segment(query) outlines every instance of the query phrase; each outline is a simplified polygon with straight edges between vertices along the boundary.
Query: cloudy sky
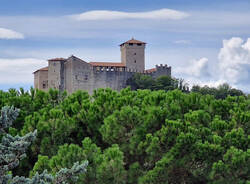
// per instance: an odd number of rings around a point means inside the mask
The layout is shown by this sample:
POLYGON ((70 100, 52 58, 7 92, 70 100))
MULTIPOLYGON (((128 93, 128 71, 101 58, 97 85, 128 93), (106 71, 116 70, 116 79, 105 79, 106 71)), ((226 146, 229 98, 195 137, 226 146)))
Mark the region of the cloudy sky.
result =
POLYGON ((172 66, 172 72, 175 77, 182 78, 191 84, 195 84, 215 86, 224 82, 250 93, 250 0, 212 0, 208 1, 186 0, 69 0, 0 0, 0 89, 6 90, 12 87, 16 88, 23 87, 27 89, 34 84, 32 72, 36 69, 47 65, 47 59, 55 57, 68 57, 73 54, 87 61, 97 61, 120 62, 120 55, 119 44, 134 37, 139 40, 147 42, 146 55, 146 68, 151 68, 160 63, 172 66))

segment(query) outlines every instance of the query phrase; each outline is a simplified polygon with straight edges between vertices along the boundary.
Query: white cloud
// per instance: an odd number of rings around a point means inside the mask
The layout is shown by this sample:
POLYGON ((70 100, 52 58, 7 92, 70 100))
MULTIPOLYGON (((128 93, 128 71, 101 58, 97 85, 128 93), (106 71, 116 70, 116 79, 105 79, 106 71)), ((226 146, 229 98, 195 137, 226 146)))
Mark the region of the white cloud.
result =
MULTIPOLYGON (((185 78, 185 80, 189 85, 191 87, 195 85, 203 86, 216 87, 225 83, 227 83, 227 81, 221 79, 217 80, 213 79, 209 80, 205 80, 201 78, 197 78, 187 77, 189 78, 185 78)), ((231 86, 234 87, 236 86, 231 86)))
POLYGON ((248 35, 250 27, 250 13, 238 12, 209 12, 183 11, 176 11, 178 15, 180 12, 182 16, 175 16, 175 13, 170 14, 160 10, 150 12, 136 12, 131 15, 139 13, 139 17, 132 18, 130 13, 126 12, 121 12, 130 15, 128 16, 122 16, 122 21, 120 16, 115 16, 118 11, 106 11, 112 15, 112 20, 106 18, 111 16, 101 15, 100 15, 99 11, 89 11, 82 14, 66 15, 61 14, 54 16, 41 15, 37 16, 30 15, 20 16, 0 16, 1 27, 11 28, 20 32, 32 39, 33 37, 46 39, 47 38, 59 39, 68 38, 72 39, 79 38, 83 39, 86 38, 96 39, 105 38, 113 39, 129 37, 139 35, 143 32, 143 35, 149 37, 157 37, 163 41, 169 41, 169 38, 177 38, 182 36, 185 34, 188 41, 191 37, 194 43, 207 42, 214 42, 218 35, 221 37, 230 36, 235 34, 240 35, 248 35), (109 21, 76 21, 76 19, 81 19, 83 14, 83 20, 111 20, 109 21), (169 19, 179 18, 188 17, 177 21, 166 21, 169 19), (162 12, 159 16, 153 16, 157 11, 162 12), (98 12, 92 16, 89 15, 90 12, 98 12), (143 15, 144 13, 149 14, 151 18, 143 15), (183 12, 186 15, 182 15, 183 12))
POLYGON ((85 12, 80 14, 76 14, 71 16, 73 19, 81 21, 90 20, 111 20, 130 19, 158 19, 173 20, 177 20, 185 18, 189 16, 187 13, 170 9, 162 9, 158 10, 145 12, 125 12, 117 11, 101 10, 97 10, 85 12))
POLYGON ((24 35, 20 33, 9 29, 1 28, 0 29, 0 39, 24 39, 24 35))
POLYGON ((183 74, 190 77, 199 77, 197 78, 203 77, 207 77, 209 75, 208 70, 208 59, 204 57, 198 60, 193 60, 189 62, 187 66, 182 67, 178 67, 174 69, 175 71, 175 73, 183 75, 183 74))
POLYGON ((47 61, 38 59, 32 58, 10 59, 4 59, 0 58, 0 84, 19 84, 28 83, 32 84, 33 82, 33 75, 32 73, 36 70, 47 65, 47 61))
POLYGON ((218 57, 219 64, 218 62, 220 73, 221 73, 220 77, 233 84, 245 83, 249 85, 250 77, 250 37, 244 44, 244 40, 238 37, 234 37, 228 40, 223 40, 223 46, 220 50, 218 57))
POLYGON ((207 85, 211 87, 216 87, 221 84, 226 83, 230 84, 233 87, 241 89, 246 92, 250 92, 250 82, 249 84, 250 78, 250 37, 245 42, 242 38, 236 37, 227 40, 223 40, 223 46, 220 50, 218 54, 218 58, 217 62, 208 62, 208 58, 202 58, 199 60, 194 60, 183 66, 174 68, 173 69, 174 74, 180 77, 185 79, 191 86, 195 84, 202 85, 202 86, 207 85))

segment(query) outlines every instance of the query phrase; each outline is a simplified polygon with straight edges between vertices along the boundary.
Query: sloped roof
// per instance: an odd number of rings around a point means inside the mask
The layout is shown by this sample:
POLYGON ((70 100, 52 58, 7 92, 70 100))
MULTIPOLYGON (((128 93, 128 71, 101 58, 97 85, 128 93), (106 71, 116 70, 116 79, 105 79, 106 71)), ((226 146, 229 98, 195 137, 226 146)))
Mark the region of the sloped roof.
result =
POLYGON ((146 70, 147 73, 151 73, 156 71, 156 68, 154 68, 146 70))
POLYGON ((66 61, 66 59, 64 58, 53 58, 51 59, 47 60, 49 61, 66 61))
POLYGON ((73 55, 69 57, 66 61, 67 61, 71 59, 74 61, 75 60, 80 61, 86 64, 87 63, 89 63, 73 55))
POLYGON ((111 67, 125 67, 125 64, 121 63, 107 62, 89 62, 89 64, 91 64, 92 66, 96 66, 111 67))
POLYGON ((125 42, 121 44, 120 45, 120 46, 124 44, 130 44, 128 43, 137 44, 147 44, 144 42, 140 41, 133 38, 132 39, 125 42))
POLYGON ((48 67, 44 67, 42 68, 41 68, 37 70, 34 72, 33 73, 33 74, 39 71, 48 71, 48 67))

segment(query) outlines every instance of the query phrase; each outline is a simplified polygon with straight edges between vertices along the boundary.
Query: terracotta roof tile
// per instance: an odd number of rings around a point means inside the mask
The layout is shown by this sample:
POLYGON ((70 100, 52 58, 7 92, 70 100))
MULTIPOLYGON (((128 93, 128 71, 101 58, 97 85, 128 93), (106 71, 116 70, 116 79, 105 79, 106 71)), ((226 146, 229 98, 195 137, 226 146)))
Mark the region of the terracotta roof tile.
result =
POLYGON ((120 46, 124 44, 130 44, 128 43, 139 44, 145 44, 147 43, 137 40, 136 41, 133 37, 132 39, 125 42, 120 45, 120 46))
POLYGON ((89 62, 89 64, 91 64, 92 66, 96 66, 111 67, 125 67, 125 64, 121 63, 107 62, 89 62))
POLYGON ((33 74, 39 71, 48 71, 48 67, 44 67, 42 68, 41 68, 37 70, 34 72, 33 73, 33 74))
POLYGON ((66 61, 66 59, 64 58, 53 58, 51 59, 47 60, 49 61, 66 61))
POLYGON ((146 70, 147 73, 151 73, 156 71, 156 68, 154 68, 146 70))

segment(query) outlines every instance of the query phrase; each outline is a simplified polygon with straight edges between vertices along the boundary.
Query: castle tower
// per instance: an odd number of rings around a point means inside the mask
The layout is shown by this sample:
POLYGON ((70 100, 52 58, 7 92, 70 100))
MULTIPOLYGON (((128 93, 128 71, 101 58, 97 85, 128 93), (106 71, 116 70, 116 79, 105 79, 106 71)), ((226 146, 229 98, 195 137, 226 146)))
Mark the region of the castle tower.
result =
POLYGON ((53 59, 48 60, 48 88, 52 88, 60 90, 64 90, 64 62, 67 60, 63 58, 55 58, 53 59))
POLYGON ((121 55, 121 62, 129 69, 135 70, 139 72, 143 72, 145 69, 145 49, 146 43, 138 40, 135 40, 133 37, 132 39, 128 41, 123 43, 120 45, 121 55))

